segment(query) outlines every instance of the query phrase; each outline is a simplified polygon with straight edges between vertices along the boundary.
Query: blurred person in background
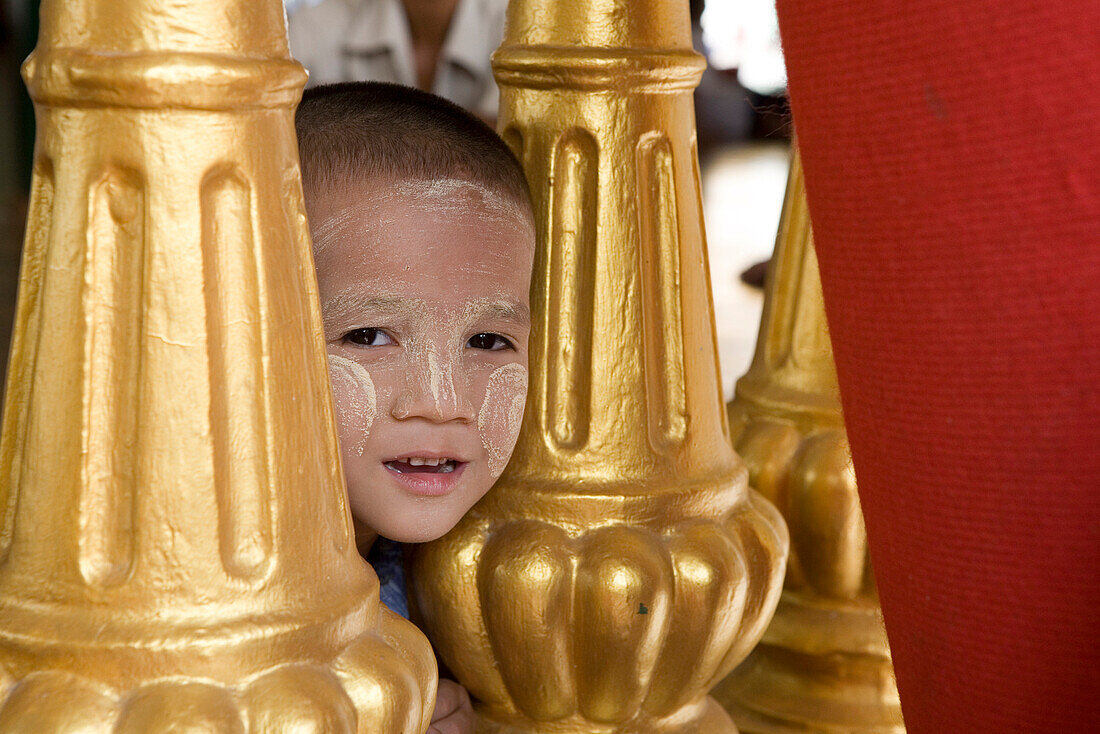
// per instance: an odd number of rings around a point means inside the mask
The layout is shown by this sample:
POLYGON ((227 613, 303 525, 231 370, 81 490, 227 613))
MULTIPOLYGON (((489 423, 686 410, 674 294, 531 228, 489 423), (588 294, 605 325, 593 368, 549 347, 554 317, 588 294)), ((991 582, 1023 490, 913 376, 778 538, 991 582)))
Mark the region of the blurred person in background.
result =
POLYGON ((748 94, 738 81, 736 70, 731 71, 718 68, 712 62, 701 21, 705 7, 705 0, 690 0, 693 45, 695 50, 707 57, 708 63, 694 95, 698 147, 701 156, 706 157, 714 148, 746 141, 753 130, 754 112, 749 102, 748 94))
POLYGON ((366 80, 393 82, 435 93, 471 111, 492 124, 497 116, 498 90, 492 75, 490 57, 502 41, 507 0, 299 0, 287 3, 291 52, 310 72, 309 85, 366 80))
MULTIPOLYGON (((31 102, 19 74, 20 63, 31 53, 37 34, 38 0, 0 0, 0 369, 6 365, 11 325, 13 319, 23 234, 31 172, 34 134, 34 120, 31 102)), ((0 371, 0 384, 4 381, 5 371, 0 371)))
MULTIPOLYGON (((729 164, 728 152, 740 148, 749 156, 739 158, 742 166, 753 158, 750 152, 753 147, 789 141, 791 132, 790 113, 786 98, 786 78, 773 0, 690 0, 693 42, 695 49, 706 56, 708 64, 694 96, 699 153, 707 173, 711 164, 723 159, 729 164)), ((739 274, 743 283, 757 289, 763 289, 770 258, 757 261, 739 274)), ((760 255, 771 251, 770 235, 767 242, 761 241, 760 255)), ((778 215, 781 193, 773 209, 769 200, 767 209, 778 215)), ((764 211, 758 206, 751 211, 764 211)))

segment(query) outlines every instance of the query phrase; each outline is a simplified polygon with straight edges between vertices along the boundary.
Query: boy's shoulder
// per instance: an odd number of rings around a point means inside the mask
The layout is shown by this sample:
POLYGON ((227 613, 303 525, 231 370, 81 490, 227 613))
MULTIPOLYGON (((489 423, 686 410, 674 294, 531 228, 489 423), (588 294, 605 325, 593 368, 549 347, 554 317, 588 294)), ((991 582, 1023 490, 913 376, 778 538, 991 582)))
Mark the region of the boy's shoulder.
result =
POLYGON ((406 618, 409 616, 402 544, 380 537, 372 545, 366 559, 374 570, 379 582, 380 600, 392 611, 406 618))

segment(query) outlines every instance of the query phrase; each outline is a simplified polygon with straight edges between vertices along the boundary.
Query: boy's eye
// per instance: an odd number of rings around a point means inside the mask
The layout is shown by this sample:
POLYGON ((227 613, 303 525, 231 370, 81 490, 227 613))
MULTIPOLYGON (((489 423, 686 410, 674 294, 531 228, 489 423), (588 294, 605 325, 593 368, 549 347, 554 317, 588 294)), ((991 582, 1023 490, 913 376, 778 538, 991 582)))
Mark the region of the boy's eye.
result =
POLYGON ((360 328, 349 332, 344 335, 343 340, 360 346, 383 346, 396 343, 383 329, 373 328, 360 328))
POLYGON ((492 351, 499 351, 509 349, 514 349, 513 344, 506 338, 498 334, 490 333, 480 333, 471 337, 468 341, 466 346, 473 349, 492 351))

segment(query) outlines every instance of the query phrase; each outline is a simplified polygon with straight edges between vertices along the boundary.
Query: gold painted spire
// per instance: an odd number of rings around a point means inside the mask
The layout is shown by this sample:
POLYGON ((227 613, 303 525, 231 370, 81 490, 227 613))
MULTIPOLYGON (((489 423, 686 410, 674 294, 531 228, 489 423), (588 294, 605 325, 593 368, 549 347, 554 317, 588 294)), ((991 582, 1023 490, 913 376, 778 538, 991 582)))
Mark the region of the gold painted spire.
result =
POLYGON ((0 449, 0 731, 142 731, 154 725, 208 726, 210 731, 276 731, 309 724, 334 732, 419 732, 426 728, 436 685, 432 652, 417 631, 379 607, 377 581, 356 554, 343 488, 291 119, 306 76, 287 50, 282 4, 274 0, 43 0, 40 42, 23 69, 38 119, 32 193, 0 449))
POLYGON ((692 49, 687 4, 662 0, 514 1, 509 9, 505 41, 493 61, 502 90, 500 128, 525 165, 534 200, 538 237, 533 289, 532 375, 524 426, 511 464, 492 492, 448 536, 421 549, 414 562, 415 602, 440 655, 477 698, 485 732, 730 732, 734 725, 706 694, 759 640, 778 599, 787 547, 786 529, 776 510, 748 489, 746 468, 730 447, 720 385, 702 224, 692 98, 705 62, 692 49))
POLYGON ((729 409, 735 444, 749 467, 751 484, 780 507, 791 531, 791 553, 784 592, 774 619, 757 650, 714 692, 746 733, 787 734, 810 731, 873 734, 899 734, 904 731, 898 695, 867 552, 867 541, 845 432, 798 152, 793 155, 786 199, 769 280, 757 350, 751 368, 739 382, 729 409))

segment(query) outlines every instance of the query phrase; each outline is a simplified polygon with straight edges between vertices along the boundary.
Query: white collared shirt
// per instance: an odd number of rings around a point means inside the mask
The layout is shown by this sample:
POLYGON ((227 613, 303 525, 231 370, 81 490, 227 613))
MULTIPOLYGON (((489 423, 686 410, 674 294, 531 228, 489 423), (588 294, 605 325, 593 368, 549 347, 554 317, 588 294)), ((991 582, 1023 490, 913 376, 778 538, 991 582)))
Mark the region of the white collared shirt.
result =
MULTIPOLYGON (((309 85, 360 80, 388 81, 415 87, 417 79, 408 22, 401 0, 322 0, 316 4, 304 6, 292 13, 288 20, 291 53, 310 71, 309 85)), ((459 0, 441 53, 433 84, 433 92, 483 116, 496 117, 498 93, 490 65, 490 55, 501 44, 507 0, 459 0)))

